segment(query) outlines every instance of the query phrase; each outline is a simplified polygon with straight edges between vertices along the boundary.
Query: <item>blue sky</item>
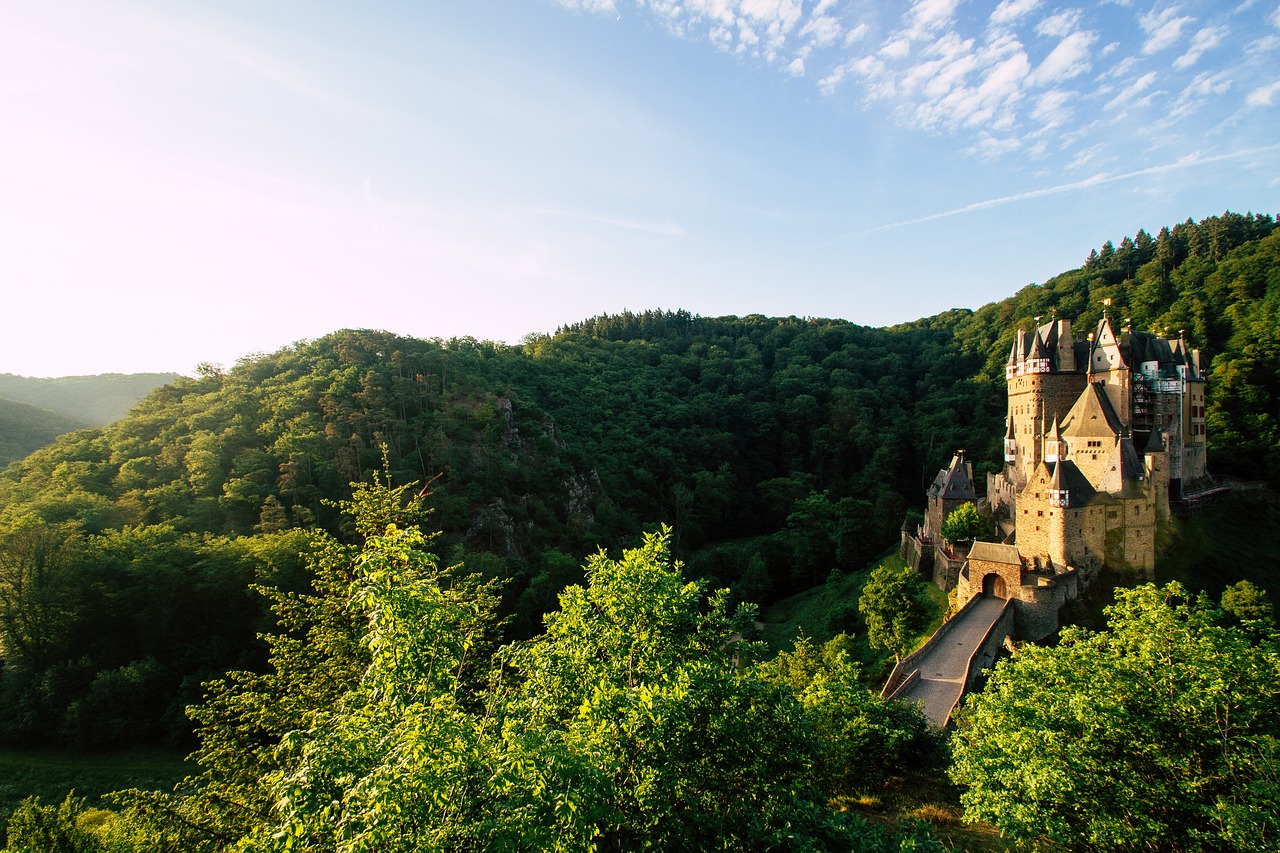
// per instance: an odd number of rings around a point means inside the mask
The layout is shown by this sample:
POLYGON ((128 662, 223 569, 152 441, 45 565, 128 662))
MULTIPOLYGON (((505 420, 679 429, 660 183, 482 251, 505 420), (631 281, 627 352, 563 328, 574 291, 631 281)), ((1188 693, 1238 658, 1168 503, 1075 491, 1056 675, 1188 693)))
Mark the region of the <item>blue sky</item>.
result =
POLYGON ((879 2, 860 0, 586 0, 458 3, 60 2, 6 4, 0 36, 0 272, 8 321, 0 338, 0 371, 40 376, 161 370, 190 373, 201 360, 225 364, 343 327, 373 327, 421 337, 466 336, 511 341, 602 312, 680 307, 700 314, 824 315, 879 326, 994 301, 1080 263, 1101 242, 1228 210, 1280 212, 1280 3, 1122 2, 1061 5, 1043 0, 879 2))

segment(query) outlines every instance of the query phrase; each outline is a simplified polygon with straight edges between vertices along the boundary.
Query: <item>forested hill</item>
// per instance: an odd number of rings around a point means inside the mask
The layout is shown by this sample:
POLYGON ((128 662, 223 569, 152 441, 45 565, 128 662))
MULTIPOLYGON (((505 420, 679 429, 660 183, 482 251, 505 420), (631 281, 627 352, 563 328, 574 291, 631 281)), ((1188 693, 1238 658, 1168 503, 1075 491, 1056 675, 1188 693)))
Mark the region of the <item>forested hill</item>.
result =
POLYGON ((0 468, 54 441, 57 437, 87 424, 53 411, 28 404, 0 398, 0 468))
MULTIPOLYGON (((255 578, 291 576, 300 528, 342 526, 330 503, 386 464, 396 483, 416 481, 429 493, 443 556, 503 582, 509 635, 532 635, 563 585, 579 579, 584 554, 635 542, 644 525, 671 523, 674 548, 695 573, 761 604, 815 584, 834 571, 860 567, 895 540, 906 510, 919 505, 926 482, 957 448, 965 448, 980 470, 997 465, 1004 406, 1003 362, 1016 329, 1056 310, 1082 328, 1099 319, 1104 298, 1139 328, 1179 329, 1210 358, 1210 469, 1280 479, 1280 443, 1274 402, 1280 392, 1280 237, 1270 216, 1227 214, 1103 245, 1083 266, 976 311, 956 310, 886 330, 813 318, 697 317, 681 311, 601 316, 511 346, 467 339, 419 340, 376 331, 342 331, 160 387, 119 421, 64 437, 0 474, 0 544, 18 556, 54 547, 61 570, 49 619, 30 625, 0 617, 6 648, 25 650, 7 657, 0 738, 104 737, 66 714, 129 713, 129 702, 175 707, 198 696, 198 680, 234 664, 249 665, 261 614, 244 590, 255 578)), ((124 721, 113 738, 147 732, 124 721)))
POLYGON ((171 373, 145 373, 141 374, 104 374, 50 378, 29 377, 12 374, 0 374, 0 398, 28 404, 61 414, 79 423, 95 425, 105 425, 123 416, 131 406, 158 386, 174 381, 179 377, 171 373))

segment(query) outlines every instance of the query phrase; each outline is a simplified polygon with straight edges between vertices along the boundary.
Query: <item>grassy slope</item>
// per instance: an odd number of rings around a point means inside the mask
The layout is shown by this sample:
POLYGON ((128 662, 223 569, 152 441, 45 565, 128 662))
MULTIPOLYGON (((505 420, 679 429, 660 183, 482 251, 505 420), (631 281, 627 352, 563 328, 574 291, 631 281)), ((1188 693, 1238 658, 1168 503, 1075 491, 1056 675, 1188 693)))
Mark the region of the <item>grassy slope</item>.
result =
MULTIPOLYGON (((891 656, 868 645, 864 624, 856 605, 871 571, 885 564, 897 570, 906 567, 895 547, 862 570, 836 579, 777 602, 762 613, 761 620, 764 624, 763 639, 773 651, 790 650, 801 633, 821 643, 842 632, 854 635, 868 681, 876 681, 886 675, 892 666, 891 656)), ((941 624, 947 608, 947 595, 929 583, 927 591, 933 610, 931 623, 918 642, 923 643, 941 624)))
POLYGON ((45 803, 59 803, 72 791, 88 800, 90 805, 100 805, 103 794, 130 788, 153 790, 169 789, 190 772, 191 768, 179 754, 157 750, 137 750, 101 755, 87 755, 56 751, 21 751, 0 749, 0 816, 8 816, 26 797, 37 796, 45 803))

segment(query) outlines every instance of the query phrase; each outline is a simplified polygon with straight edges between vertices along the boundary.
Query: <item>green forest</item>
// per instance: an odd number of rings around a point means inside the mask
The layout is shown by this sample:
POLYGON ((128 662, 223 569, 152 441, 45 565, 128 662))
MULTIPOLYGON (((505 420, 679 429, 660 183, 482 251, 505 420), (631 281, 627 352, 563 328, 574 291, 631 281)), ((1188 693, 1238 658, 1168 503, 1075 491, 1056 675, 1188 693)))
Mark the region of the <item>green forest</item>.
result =
POLYGON ((1103 243, 1079 267, 976 310, 959 309, 887 329, 822 318, 702 317, 678 310, 593 317, 513 345, 465 339, 425 340, 352 329, 167 381, 117 419, 64 433, 0 472, 0 747, 91 754, 147 747, 194 753, 188 776, 171 789, 123 791, 106 800, 25 799, 8 822, 8 850, 941 850, 946 849, 1273 850, 1280 833, 1280 648, 1269 597, 1280 593, 1253 553, 1217 539, 1243 516, 1273 527, 1280 471, 1280 233, 1273 216, 1227 213, 1103 243), (931 730, 917 709, 878 699, 890 646, 873 645, 855 594, 789 637, 755 630, 774 605, 817 590, 862 589, 939 468, 962 447, 981 474, 998 470, 1005 408, 1004 362, 1017 329, 1057 313, 1084 329, 1101 319, 1104 302, 1136 328, 1183 336, 1207 359, 1209 470, 1268 485, 1244 508, 1220 509, 1169 533, 1161 585, 1119 590, 1105 615, 1064 631, 1056 644, 1002 661, 949 738, 931 730), (1126 679, 1112 659, 1167 680, 1126 679), (990 828, 987 841, 961 832, 962 818, 990 828), (1035 742, 1049 728, 1071 734, 1067 740, 1035 742), (1116 743, 1143 744, 1136 765, 1116 743))

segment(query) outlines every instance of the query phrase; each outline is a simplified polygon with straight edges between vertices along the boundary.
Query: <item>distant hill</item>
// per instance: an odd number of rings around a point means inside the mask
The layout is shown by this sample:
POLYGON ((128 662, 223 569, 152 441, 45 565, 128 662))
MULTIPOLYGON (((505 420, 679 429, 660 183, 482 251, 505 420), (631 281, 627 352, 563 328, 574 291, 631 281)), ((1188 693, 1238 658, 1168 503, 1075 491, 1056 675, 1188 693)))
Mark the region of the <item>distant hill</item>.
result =
POLYGON ((60 413, 28 404, 0 398, 0 469, 32 452, 51 443, 61 435, 90 425, 60 413))
POLYGON ((36 378, 0 373, 0 398, 27 404, 61 414, 77 422, 76 426, 91 425, 102 426, 118 420, 136 403, 147 395, 156 387, 171 383, 180 377, 176 373, 140 373, 136 374, 106 374, 49 378, 36 378))

